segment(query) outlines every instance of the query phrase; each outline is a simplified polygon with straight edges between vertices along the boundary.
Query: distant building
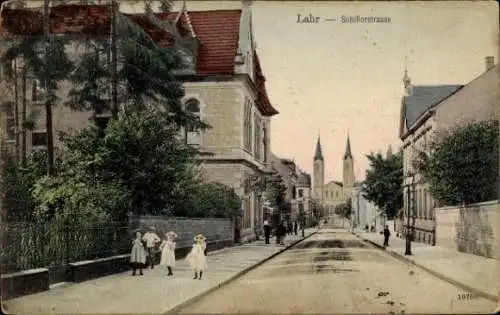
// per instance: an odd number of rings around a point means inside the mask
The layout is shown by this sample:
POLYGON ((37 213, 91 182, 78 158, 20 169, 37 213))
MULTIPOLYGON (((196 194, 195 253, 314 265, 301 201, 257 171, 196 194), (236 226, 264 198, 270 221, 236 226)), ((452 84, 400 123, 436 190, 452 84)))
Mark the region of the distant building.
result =
POLYGON ((382 230, 385 223, 386 218, 383 213, 375 204, 369 201, 363 196, 362 187, 362 183, 355 183, 352 189, 351 194, 351 204, 352 208, 351 219, 351 223, 357 228, 364 229, 366 225, 369 227, 373 226, 378 231, 382 230))
POLYGON ((297 214, 293 220, 297 220, 303 211, 307 219, 308 218, 312 218, 312 201, 311 176, 303 171, 298 171, 299 175, 297 183, 297 192, 296 196, 297 206, 297 210, 296 214, 297 214))
MULTIPOLYGON (((199 117, 210 125, 210 129, 202 131, 193 129, 181 130, 180 134, 185 136, 187 143, 211 154, 198 157, 208 180, 220 182, 234 188, 242 200, 242 239, 247 240, 253 239, 261 226, 263 213, 262 196, 253 184, 270 172, 270 145, 271 117, 279 113, 271 104, 266 91, 265 81, 253 34, 252 23, 251 1, 242 1, 240 10, 227 10, 188 11, 185 5, 180 12, 158 13, 149 16, 145 14, 126 14, 120 13, 121 17, 141 26, 160 47, 171 46, 174 33, 180 37, 179 51, 185 58, 187 67, 175 75, 183 84, 186 93, 182 100, 186 110, 199 117), (170 28, 163 26, 162 22, 169 22, 170 28)), ((109 5, 62 4, 51 7, 50 31, 53 35, 78 36, 109 36, 109 5), (82 33, 82 28, 90 25, 102 32, 82 33)), ((45 114, 42 107, 35 105, 43 103, 44 94, 38 81, 28 76, 25 87, 28 117, 35 108, 42 111, 37 116, 33 130, 27 130, 22 140, 28 152, 36 149, 45 151, 46 143, 45 114)), ((0 33, 4 39, 10 36, 40 34, 43 9, 22 9, 6 8, 2 11, 0 33), (16 26, 20 33, 12 34, 6 29, 7 25, 16 26)), ((76 112, 66 107, 56 106, 53 110, 54 136, 59 131, 65 131, 87 127, 91 112, 76 112)), ((15 134, 12 130, 15 119, 13 112, 10 108, 6 114, 7 141, 12 144, 16 142, 15 134)), ((99 113, 97 123, 104 129, 110 117, 110 113, 99 113)), ((59 96, 63 102, 71 85, 67 82, 61 82, 59 96)), ((77 56, 85 50, 84 45, 68 46, 68 53, 77 56)), ((19 116, 20 126, 24 117, 19 116)), ((2 42, 0 54, 5 47, 2 42)), ((59 145, 56 137, 55 144, 59 145)))
POLYGON ((290 205, 289 209, 286 209, 285 217, 282 219, 290 219, 296 215, 296 203, 297 183, 298 177, 296 164, 292 160, 278 157, 274 154, 271 154, 272 169, 278 173, 281 177, 287 189, 285 198, 286 202, 290 205))
POLYGON ((349 136, 347 138, 345 153, 343 159, 343 182, 331 181, 325 184, 324 182, 325 170, 325 163, 321 146, 320 137, 318 137, 313 163, 313 183, 312 187, 313 193, 313 198, 319 201, 325 208, 328 214, 333 216, 335 207, 340 204, 345 203, 348 199, 350 197, 355 178, 354 173, 354 165, 349 136))
POLYGON ((403 144, 404 168, 404 227, 407 223, 407 217, 410 213, 410 225, 415 227, 415 240, 428 243, 435 244, 435 217, 434 208, 438 206, 429 191, 429 187, 422 175, 415 170, 412 164, 418 150, 424 150, 433 133, 446 128, 474 121, 479 121, 495 117, 495 112, 500 106, 500 99, 498 81, 499 74, 498 65, 494 65, 494 57, 486 57, 486 71, 476 78, 465 85, 412 85, 406 70, 403 80, 405 93, 402 99, 399 136, 403 144))

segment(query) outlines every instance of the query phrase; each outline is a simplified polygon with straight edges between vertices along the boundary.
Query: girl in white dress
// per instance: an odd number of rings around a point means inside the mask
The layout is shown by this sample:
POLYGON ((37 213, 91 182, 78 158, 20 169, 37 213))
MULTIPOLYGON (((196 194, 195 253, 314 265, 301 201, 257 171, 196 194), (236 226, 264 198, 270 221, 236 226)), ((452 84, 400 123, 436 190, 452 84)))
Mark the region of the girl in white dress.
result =
POLYGON ((162 242, 160 246, 161 254, 161 258, 160 265, 165 266, 168 270, 167 276, 173 276, 172 269, 175 265, 175 252, 176 244, 174 241, 177 236, 176 232, 171 231, 165 234, 167 239, 162 242))
POLYGON ((133 269, 132 277, 136 275, 136 269, 139 269, 140 274, 142 277, 143 273, 142 269, 144 268, 146 261, 146 252, 143 245, 141 236, 142 236, 141 232, 136 232, 136 237, 132 242, 132 248, 130 258, 130 262, 133 269))
POLYGON ((194 279, 202 279, 203 272, 207 267, 207 260, 205 255, 206 243, 206 239, 203 235, 199 234, 194 238, 195 242, 190 252, 187 256, 186 259, 190 265, 195 271, 194 279), (198 276, 199 273, 199 278, 198 276))

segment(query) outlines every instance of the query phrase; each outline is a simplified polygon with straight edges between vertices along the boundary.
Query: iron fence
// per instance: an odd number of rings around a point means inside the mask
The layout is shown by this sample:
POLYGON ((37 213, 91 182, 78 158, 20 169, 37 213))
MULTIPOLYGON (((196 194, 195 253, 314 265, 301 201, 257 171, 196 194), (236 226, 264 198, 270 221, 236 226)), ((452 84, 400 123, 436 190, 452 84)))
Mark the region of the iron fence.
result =
POLYGON ((128 253, 130 249, 131 239, 128 230, 128 222, 114 222, 103 224, 81 224, 74 226, 64 222, 56 221, 47 223, 21 222, 7 222, 2 224, 0 228, 2 240, 0 258, 0 264, 2 268, 2 274, 35 268, 46 268, 66 266, 70 263, 85 260, 90 260, 128 253))

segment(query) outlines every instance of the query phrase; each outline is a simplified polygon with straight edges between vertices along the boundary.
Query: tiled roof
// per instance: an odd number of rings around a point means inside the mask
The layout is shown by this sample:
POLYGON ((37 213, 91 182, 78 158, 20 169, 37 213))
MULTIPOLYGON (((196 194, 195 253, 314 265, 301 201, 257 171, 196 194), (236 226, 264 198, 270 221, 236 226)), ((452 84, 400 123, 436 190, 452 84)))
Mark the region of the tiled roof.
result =
MULTIPOLYGON (((197 62, 197 75, 229 75, 234 74, 235 58, 238 46, 241 10, 213 10, 206 11, 174 12, 155 14, 161 20, 175 21, 179 18, 177 25, 179 32, 182 36, 190 36, 194 33, 201 43, 199 48, 197 62)), ((109 24, 110 18, 109 7, 105 5, 80 5, 70 4, 51 7, 50 18, 50 33, 55 34, 61 34, 81 36, 109 36, 109 24)), ((42 11, 30 9, 16 9, 4 8, 1 18, 0 31, 0 36, 17 35, 42 35, 42 11)), ((172 36, 164 29, 154 25, 145 14, 122 14, 142 27, 151 38, 161 47, 167 46, 172 43, 172 36)), ((255 53, 255 60, 256 84, 259 94, 259 101, 257 105, 264 114, 270 116, 278 113, 270 103, 265 86, 265 81, 257 54, 255 53)))
POLYGON ((434 86, 422 85, 412 86, 412 94, 403 98, 403 119, 405 119, 407 127, 410 128, 427 109, 429 109, 453 94, 460 89, 463 85, 438 85, 434 86))

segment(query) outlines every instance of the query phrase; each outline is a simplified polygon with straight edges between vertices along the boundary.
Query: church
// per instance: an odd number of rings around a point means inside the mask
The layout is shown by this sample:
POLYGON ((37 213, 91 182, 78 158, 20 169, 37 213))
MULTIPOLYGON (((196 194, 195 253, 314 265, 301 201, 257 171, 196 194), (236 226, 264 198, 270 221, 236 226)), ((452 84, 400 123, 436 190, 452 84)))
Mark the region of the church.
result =
POLYGON ((349 199, 355 181, 354 170, 354 163, 352 155, 349 136, 347 136, 346 150, 343 159, 343 181, 339 182, 333 180, 325 184, 325 164, 319 135, 318 138, 313 163, 313 198, 319 201, 325 208, 328 215, 333 215, 336 206, 345 202, 349 199))

